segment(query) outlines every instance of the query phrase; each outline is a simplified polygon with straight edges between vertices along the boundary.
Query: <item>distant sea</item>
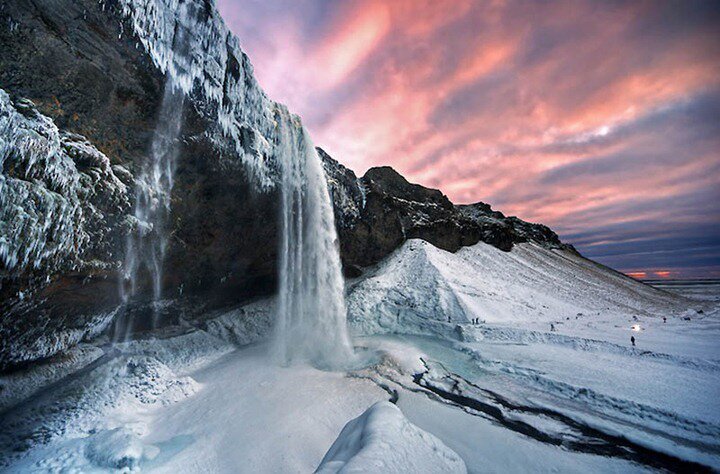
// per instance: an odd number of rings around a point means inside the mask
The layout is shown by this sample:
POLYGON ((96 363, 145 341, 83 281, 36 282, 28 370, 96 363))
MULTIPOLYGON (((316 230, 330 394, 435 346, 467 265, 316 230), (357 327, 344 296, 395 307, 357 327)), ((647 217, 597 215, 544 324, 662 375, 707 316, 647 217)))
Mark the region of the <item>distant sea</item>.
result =
POLYGON ((720 279, 650 279, 642 281, 659 289, 680 294, 689 298, 720 302, 720 279))

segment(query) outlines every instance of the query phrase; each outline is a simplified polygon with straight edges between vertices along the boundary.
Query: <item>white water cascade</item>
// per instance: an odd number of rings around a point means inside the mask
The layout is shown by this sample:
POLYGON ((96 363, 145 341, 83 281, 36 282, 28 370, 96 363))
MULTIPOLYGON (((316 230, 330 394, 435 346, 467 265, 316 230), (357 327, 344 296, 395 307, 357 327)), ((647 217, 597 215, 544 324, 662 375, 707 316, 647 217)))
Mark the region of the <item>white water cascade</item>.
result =
MULTIPOLYGON (((171 197, 178 147, 178 139, 182 124, 183 92, 176 88, 168 74, 168 76, 148 159, 137 180, 137 191, 134 216, 137 220, 136 230, 128 235, 126 243, 126 251, 121 288, 121 295, 124 303, 138 291, 138 281, 143 270, 151 279, 153 306, 153 328, 157 325, 157 304, 162 296, 162 286, 163 264, 167 247, 167 221, 170 213, 171 197)), ((126 320, 122 339, 126 339, 128 333, 133 327, 126 320)))
POLYGON ((293 116, 283 107, 279 106, 276 113, 276 119, 279 129, 276 153, 282 168, 281 241, 279 301, 274 343, 275 354, 281 364, 287 365, 295 361, 308 362, 320 368, 342 368, 353 362, 354 354, 347 328, 344 286, 332 205, 321 161, 309 137, 297 118, 293 116))

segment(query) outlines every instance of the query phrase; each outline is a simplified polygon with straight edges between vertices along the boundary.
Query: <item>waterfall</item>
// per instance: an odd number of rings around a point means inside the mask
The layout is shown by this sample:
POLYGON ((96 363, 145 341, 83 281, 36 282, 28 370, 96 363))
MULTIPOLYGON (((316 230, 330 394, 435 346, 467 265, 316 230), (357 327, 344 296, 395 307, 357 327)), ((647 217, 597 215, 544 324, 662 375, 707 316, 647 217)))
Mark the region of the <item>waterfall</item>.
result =
POLYGON ((295 361, 305 361, 322 368, 336 368, 348 365, 355 358, 347 328, 344 286, 332 205, 321 161, 309 137, 297 118, 290 115, 284 107, 277 107, 276 118, 279 129, 276 153, 281 167, 281 252, 280 259, 278 316, 275 329, 274 352, 280 363, 287 365, 295 361))
MULTIPOLYGON (((152 327, 156 327, 158 314, 157 304, 162 296, 163 263, 167 246, 167 221, 170 214, 171 196, 176 159, 178 151, 178 139, 182 124, 182 111, 184 100, 184 94, 174 86, 170 74, 168 76, 148 159, 144 165, 138 178, 134 214, 136 221, 136 230, 127 236, 123 280, 120 291, 122 299, 125 303, 137 292, 140 275, 149 277, 152 289, 153 315, 152 327)), ((126 339, 133 326, 125 320, 120 339, 126 339)))

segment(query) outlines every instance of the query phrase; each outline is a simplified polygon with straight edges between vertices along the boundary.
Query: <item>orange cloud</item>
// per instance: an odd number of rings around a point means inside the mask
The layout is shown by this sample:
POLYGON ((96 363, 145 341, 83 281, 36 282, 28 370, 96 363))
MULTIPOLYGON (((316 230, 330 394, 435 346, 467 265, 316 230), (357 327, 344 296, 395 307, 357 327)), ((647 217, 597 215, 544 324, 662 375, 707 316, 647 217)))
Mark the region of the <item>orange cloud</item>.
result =
POLYGON ((516 49, 516 42, 499 42, 495 44, 485 45, 479 48, 473 54, 466 58, 466 64, 457 72, 453 78, 452 86, 456 88, 471 82, 488 74, 500 66, 512 56, 516 49))

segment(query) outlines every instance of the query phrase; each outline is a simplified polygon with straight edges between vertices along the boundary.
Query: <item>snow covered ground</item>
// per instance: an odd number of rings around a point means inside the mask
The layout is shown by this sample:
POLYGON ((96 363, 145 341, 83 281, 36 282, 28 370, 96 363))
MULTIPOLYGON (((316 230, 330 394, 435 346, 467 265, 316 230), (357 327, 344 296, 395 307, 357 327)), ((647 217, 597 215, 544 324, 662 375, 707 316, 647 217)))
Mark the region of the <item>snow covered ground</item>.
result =
POLYGON ((153 472, 313 472, 398 472, 403 466, 415 472, 580 472, 700 471, 720 468, 720 315, 715 298, 690 299, 653 289, 569 253, 523 244, 507 254, 482 243, 452 254, 412 240, 349 287, 350 320, 363 367, 347 372, 329 372, 302 365, 281 367, 272 362, 263 336, 268 333, 272 302, 257 302, 183 330, 165 331, 128 344, 85 347, 61 365, 62 373, 51 376, 49 367, 1 379, 6 409, 0 413, 0 468, 12 472, 143 470, 153 472), (32 393, 39 380, 51 385, 32 393))
POLYGON ((671 279, 663 280, 650 280, 645 282, 656 288, 681 295, 686 297, 695 299, 720 302, 720 280, 716 279, 675 280, 671 279))

